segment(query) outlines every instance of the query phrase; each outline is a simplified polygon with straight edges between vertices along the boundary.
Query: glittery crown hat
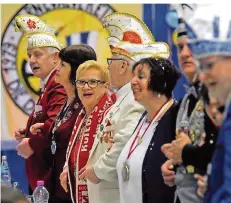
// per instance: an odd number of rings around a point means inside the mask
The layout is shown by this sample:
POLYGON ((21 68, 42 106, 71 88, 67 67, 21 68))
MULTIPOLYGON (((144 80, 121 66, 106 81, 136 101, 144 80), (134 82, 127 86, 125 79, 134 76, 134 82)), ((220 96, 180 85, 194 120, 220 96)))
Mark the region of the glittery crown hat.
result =
POLYGON ((61 45, 58 42, 54 34, 54 29, 51 28, 42 21, 39 17, 31 15, 25 14, 21 15, 18 15, 15 19, 15 31, 17 32, 21 30, 27 38, 28 42, 28 48, 47 47, 54 47, 58 49, 59 50, 61 49, 61 45))
POLYGON ((151 32, 145 24, 140 20, 136 17, 130 14, 124 13, 115 12, 104 17, 104 21, 103 25, 108 31, 110 36, 108 40, 112 53, 126 56, 135 61, 145 58, 155 56, 164 58, 168 58, 170 54, 169 53, 169 47, 166 43, 162 42, 156 42, 151 32))
POLYGON ((195 57, 198 58, 218 55, 231 56, 231 15, 230 8, 223 4, 215 4, 205 5, 201 4, 203 5, 198 5, 193 14, 190 18, 185 18, 186 28, 188 33, 191 33, 189 37, 189 45, 195 57))

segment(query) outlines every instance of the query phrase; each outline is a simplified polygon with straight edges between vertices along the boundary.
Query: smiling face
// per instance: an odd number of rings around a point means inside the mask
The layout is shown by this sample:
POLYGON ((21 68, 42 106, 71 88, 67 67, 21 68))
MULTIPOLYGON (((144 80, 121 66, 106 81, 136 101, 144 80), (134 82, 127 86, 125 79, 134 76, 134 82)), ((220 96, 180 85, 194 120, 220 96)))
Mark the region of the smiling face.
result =
POLYGON ((107 91, 109 86, 108 82, 106 82, 104 81, 101 73, 100 70, 94 69, 95 68, 90 68, 82 71, 81 72, 77 79, 79 81, 81 81, 81 83, 88 82, 89 80, 89 83, 93 83, 96 81, 102 81, 100 82, 102 83, 98 82, 97 86, 93 88, 88 85, 87 83, 83 86, 81 87, 76 84, 77 92, 78 90, 78 95, 83 105, 86 109, 87 111, 91 112, 98 103, 101 98, 106 92, 107 91))
POLYGON ((150 78, 150 70, 147 64, 142 65, 140 64, 136 66, 133 72, 133 76, 134 76, 131 82, 131 85, 134 97, 136 101, 143 105, 149 101, 153 98, 153 93, 152 91, 148 89, 150 78))
POLYGON ((56 68, 56 76, 55 81, 58 83, 62 84, 64 86, 68 84, 71 84, 70 80, 71 66, 69 63, 62 61, 61 60, 59 64, 56 68))
POLYGON ((188 45, 187 44, 187 38, 185 37, 183 37, 178 40, 178 58, 180 67, 182 71, 185 76, 189 81, 191 84, 193 81, 194 77, 196 73, 196 68, 193 56, 191 51, 188 45))
POLYGON ((57 63, 58 59, 58 51, 54 53, 53 51, 52 53, 48 47, 43 47, 39 48, 27 49, 27 54, 29 59, 29 63, 31 68, 34 75, 35 76, 41 79, 45 79, 54 68, 57 63))
POLYGON ((200 75, 200 80, 205 84, 208 89, 209 93, 211 96, 216 98, 223 104, 225 103, 228 96, 231 91, 231 58, 228 58, 220 59, 220 57, 215 56, 206 58, 200 60, 200 66, 206 64, 210 64, 209 68, 205 73, 201 72, 200 75))

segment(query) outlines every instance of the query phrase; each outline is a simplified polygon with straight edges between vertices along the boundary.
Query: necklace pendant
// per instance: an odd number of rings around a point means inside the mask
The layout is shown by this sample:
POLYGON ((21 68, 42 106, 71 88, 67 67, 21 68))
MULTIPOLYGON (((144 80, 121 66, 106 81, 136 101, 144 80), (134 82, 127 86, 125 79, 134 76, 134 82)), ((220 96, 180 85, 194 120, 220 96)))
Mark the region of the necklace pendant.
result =
POLYGON ((126 160, 123 165, 123 167, 121 173, 123 181, 126 182, 129 180, 130 172, 130 167, 127 162, 126 160))
POLYGON ((52 154, 54 155, 56 151, 56 142, 53 140, 52 139, 51 150, 52 154))

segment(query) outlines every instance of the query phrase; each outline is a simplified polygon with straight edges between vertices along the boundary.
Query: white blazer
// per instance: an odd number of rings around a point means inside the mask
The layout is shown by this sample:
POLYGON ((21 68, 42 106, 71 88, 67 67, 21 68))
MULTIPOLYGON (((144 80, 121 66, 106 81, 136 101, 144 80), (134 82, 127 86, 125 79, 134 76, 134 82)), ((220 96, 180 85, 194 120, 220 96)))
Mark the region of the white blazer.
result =
POLYGON ((116 103, 112 106, 108 113, 106 114, 102 123, 107 123, 105 122, 108 118, 112 124, 114 128, 114 133, 113 144, 109 151, 108 150, 109 145, 107 143, 99 141, 102 134, 103 130, 99 128, 96 135, 89 157, 88 164, 94 166, 94 170, 97 176, 101 180, 99 184, 94 184, 88 181, 88 187, 89 203, 119 203, 119 194, 118 179, 116 169, 117 160, 123 148, 129 139, 133 132, 139 120, 145 109, 139 103, 135 101, 131 88, 131 84, 129 83, 120 89, 117 93, 117 99, 116 103))

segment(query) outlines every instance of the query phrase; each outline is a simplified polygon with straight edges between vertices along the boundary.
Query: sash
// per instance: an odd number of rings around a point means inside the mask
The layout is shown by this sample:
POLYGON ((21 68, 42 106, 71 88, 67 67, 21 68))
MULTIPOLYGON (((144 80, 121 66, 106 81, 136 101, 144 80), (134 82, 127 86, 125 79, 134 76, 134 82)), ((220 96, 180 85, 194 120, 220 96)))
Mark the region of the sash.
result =
MULTIPOLYGON (((106 111, 105 112, 103 120, 97 130, 96 136, 97 135, 94 141, 92 148, 90 152, 89 158, 93 155, 95 150, 97 147, 99 142, 101 142, 102 144, 103 141, 107 143, 106 140, 104 136, 105 130, 109 128, 114 126, 113 119, 113 117, 118 110, 120 109, 120 105, 127 97, 127 95, 131 92, 128 92, 122 96, 106 111)), ((111 147, 111 144, 113 144, 109 142, 109 148, 107 149, 108 151, 111 147)))
POLYGON ((67 151, 68 171, 68 177, 70 184, 70 189, 72 200, 76 200, 73 202, 84 203, 89 203, 88 198, 87 183, 79 180, 79 175, 78 177, 79 172, 86 164, 88 160, 90 150, 91 150, 97 130, 102 122, 104 114, 107 109, 112 106, 113 100, 110 95, 106 93, 103 96, 95 107, 91 114, 87 117, 84 109, 82 109, 76 120, 69 143, 67 151), (73 179, 73 173, 75 178, 73 179), (71 161, 70 163, 69 157, 71 161))

